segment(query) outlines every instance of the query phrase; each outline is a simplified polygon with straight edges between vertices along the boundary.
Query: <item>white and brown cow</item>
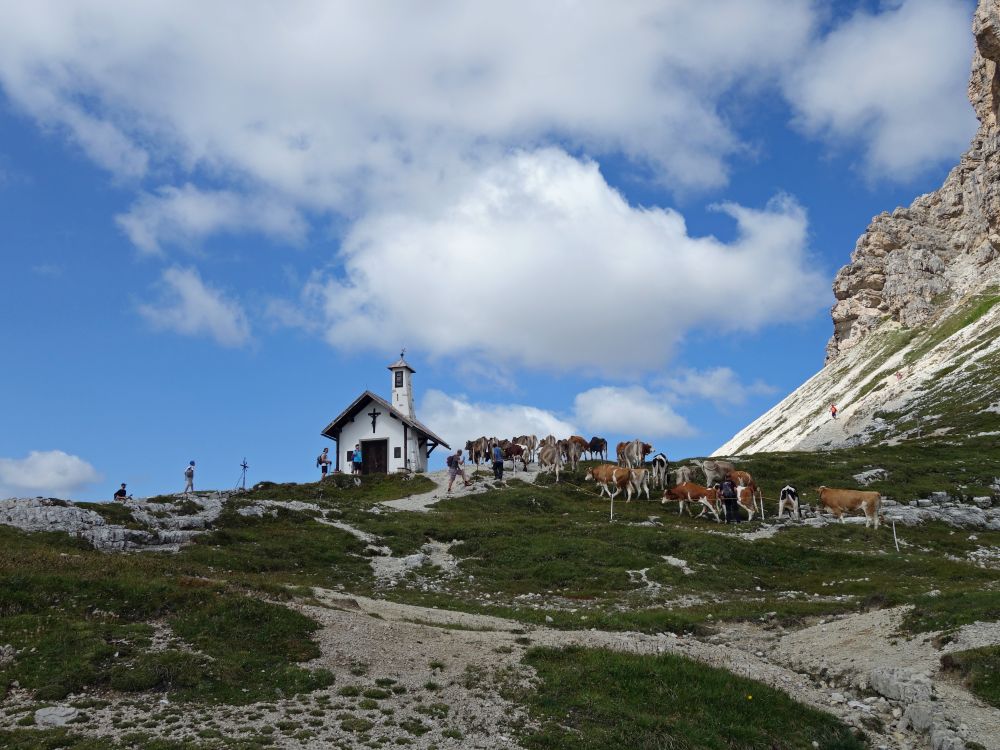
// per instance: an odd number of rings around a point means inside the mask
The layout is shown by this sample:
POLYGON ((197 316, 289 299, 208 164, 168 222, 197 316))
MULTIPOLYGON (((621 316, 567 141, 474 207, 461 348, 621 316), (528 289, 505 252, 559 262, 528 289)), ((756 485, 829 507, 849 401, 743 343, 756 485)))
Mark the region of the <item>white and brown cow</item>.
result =
POLYGON ((864 512, 866 519, 866 528, 873 524, 876 530, 880 525, 879 513, 881 506, 881 496, 879 492, 848 489, 838 489, 822 486, 817 489, 819 500, 818 509, 824 507, 843 523, 843 516, 845 512, 860 510, 864 512))
POLYGON ((638 439, 618 444, 618 463, 629 468, 638 468, 643 467, 646 457, 654 450, 653 446, 638 439))
POLYGON ((614 464, 602 464, 588 469, 584 478, 585 481, 595 481, 600 488, 600 496, 607 494, 612 500, 628 485, 629 470, 614 464))
MULTIPOLYGON (((731 470, 726 473, 726 478, 739 488, 748 488, 750 491, 750 498, 755 510, 759 510, 762 520, 764 517, 763 498, 760 490, 752 476, 749 472, 738 470, 731 470)), ((738 490, 738 498, 742 493, 738 490)))
POLYGON ((543 445, 538 452, 538 464, 539 470, 547 469, 555 473, 557 484, 559 481, 559 475, 562 462, 561 453, 557 445, 543 445))
POLYGON ((679 505, 679 514, 683 513, 688 502, 704 506, 698 517, 704 515, 706 509, 711 512, 718 523, 720 518, 717 508, 719 497, 716 489, 707 487, 691 482, 687 482, 665 490, 662 497, 661 504, 671 501, 677 501, 679 505))
MULTIPOLYGON (((576 471, 583 452, 583 449, 578 441, 574 439, 574 436, 565 441, 559 441, 559 445, 562 450, 562 454, 565 458, 567 464, 572 471, 576 471)), ((586 440, 583 444, 586 445, 586 440)))
POLYGON ((527 470, 528 462, 528 450, 526 446, 513 442, 507 446, 503 450, 504 459, 512 461, 512 470, 515 474, 517 470, 517 461, 521 461, 525 470, 527 470))
POLYGON ((699 468, 696 466, 688 465, 679 467, 673 471, 675 478, 675 485, 677 485, 692 482, 694 478, 694 472, 699 468))

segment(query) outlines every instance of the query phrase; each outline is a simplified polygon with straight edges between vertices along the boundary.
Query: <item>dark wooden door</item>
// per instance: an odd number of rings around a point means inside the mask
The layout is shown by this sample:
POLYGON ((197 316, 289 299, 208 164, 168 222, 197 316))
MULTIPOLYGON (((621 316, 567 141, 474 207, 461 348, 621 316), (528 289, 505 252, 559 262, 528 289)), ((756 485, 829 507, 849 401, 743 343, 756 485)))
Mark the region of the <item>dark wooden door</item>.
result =
POLYGON ((386 474, 388 462, 388 440, 378 440, 364 441, 362 447, 362 470, 364 474, 370 474, 377 473, 386 474))

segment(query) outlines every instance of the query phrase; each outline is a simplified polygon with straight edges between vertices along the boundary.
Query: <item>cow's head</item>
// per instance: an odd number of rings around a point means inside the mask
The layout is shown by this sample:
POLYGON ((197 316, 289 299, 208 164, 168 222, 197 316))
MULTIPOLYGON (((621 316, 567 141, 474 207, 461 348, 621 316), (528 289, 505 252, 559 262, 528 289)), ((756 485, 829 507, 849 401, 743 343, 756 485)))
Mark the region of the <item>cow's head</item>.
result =
POLYGON ((593 469, 591 468, 592 469, 588 469, 585 475, 584 480, 587 481, 592 481, 594 480, 593 469))

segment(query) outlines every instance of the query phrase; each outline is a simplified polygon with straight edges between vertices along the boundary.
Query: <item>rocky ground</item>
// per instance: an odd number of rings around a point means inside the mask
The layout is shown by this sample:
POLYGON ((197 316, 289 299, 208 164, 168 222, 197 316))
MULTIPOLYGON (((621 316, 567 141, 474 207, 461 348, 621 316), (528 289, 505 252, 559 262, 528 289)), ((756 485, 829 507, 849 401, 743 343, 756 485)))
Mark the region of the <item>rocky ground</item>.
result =
MULTIPOLYGON (((940 669, 943 653, 1000 643, 1000 623, 976 623, 960 629, 942 646, 935 632, 908 639, 899 634, 905 607, 810 621, 803 627, 787 629, 774 622, 723 624, 710 636, 551 629, 500 618, 360 597, 341 591, 314 589, 314 596, 293 605, 322 625, 316 636, 322 654, 307 666, 329 668, 338 678, 332 687, 285 701, 215 709, 180 710, 165 698, 67 700, 38 710, 33 717, 37 726, 57 726, 69 722, 86 734, 107 735, 132 727, 176 740, 272 733, 277 747, 351 747, 360 734, 375 731, 388 742, 405 742, 417 748, 517 748, 516 735, 531 721, 517 701, 518 691, 532 684, 532 670, 520 663, 525 649, 533 645, 598 647, 643 654, 676 653, 766 683, 864 730, 878 748, 999 748, 1000 711, 982 703, 940 669)), ((409 572, 430 564, 446 572, 458 570, 448 542, 431 541, 415 554, 397 558, 381 540, 327 514, 322 508, 301 502, 257 501, 238 510, 245 515, 264 515, 283 507, 316 512, 316 520, 345 529, 367 543, 375 576, 387 590, 409 572)), ((105 549, 127 549, 116 531, 70 503, 38 500, 0 502, 1 522, 32 530, 60 529, 98 541, 114 541, 105 549)), ((939 518, 957 525, 994 524, 994 509, 956 504, 944 497, 886 509, 900 524, 939 518)), ((189 518, 217 516, 226 496, 197 497, 195 505, 136 502, 132 511, 162 531, 193 524, 189 518)), ((431 473, 436 489, 382 504, 384 510, 426 510, 448 494, 446 472, 431 473)), ((14 690, 0 707, 0 726, 16 726, 32 702, 25 691, 14 690)), ((801 521, 784 520, 738 536, 745 544, 777 533, 788 523, 825 524, 830 519, 815 516, 801 521)), ((452 495, 476 494, 496 485, 479 477, 470 487, 455 487, 452 495)), ((164 626, 156 641, 184 648, 164 626)), ((696 576, 683 559, 668 557, 667 563, 696 576)), ((147 532, 149 544, 159 547, 158 531, 147 532)), ((984 554, 981 565, 994 567, 998 560, 984 554)), ((518 479, 534 479, 535 473, 518 473, 518 479)), ((125 535, 126 546, 141 538, 125 535)), ((629 571, 641 581, 645 571, 629 571)))

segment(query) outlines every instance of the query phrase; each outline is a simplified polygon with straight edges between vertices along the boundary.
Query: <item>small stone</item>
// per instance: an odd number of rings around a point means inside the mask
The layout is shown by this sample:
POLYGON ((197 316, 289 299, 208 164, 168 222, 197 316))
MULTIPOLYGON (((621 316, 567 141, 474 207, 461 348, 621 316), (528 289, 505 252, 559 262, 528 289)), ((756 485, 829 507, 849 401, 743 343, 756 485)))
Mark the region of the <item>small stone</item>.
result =
POLYGON ((546 615, 545 617, 545 621, 546 623, 550 623, 554 622, 553 618, 550 616, 546 615))

